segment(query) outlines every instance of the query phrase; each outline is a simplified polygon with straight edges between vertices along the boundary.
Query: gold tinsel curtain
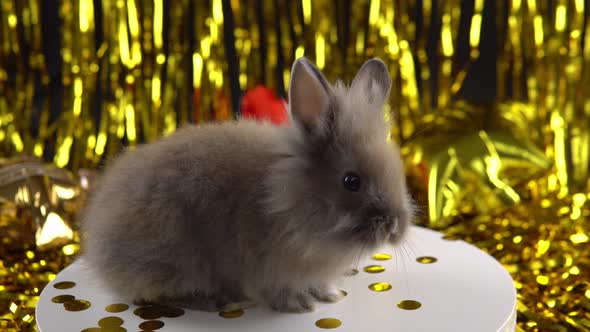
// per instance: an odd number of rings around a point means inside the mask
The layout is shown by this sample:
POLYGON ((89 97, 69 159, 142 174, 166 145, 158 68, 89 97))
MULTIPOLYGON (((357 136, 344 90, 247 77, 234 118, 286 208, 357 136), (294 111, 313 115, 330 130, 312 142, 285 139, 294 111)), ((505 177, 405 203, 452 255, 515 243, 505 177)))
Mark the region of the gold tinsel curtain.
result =
POLYGON ((424 216, 419 223, 446 232, 446 239, 462 238, 493 254, 512 274, 518 293, 519 329, 535 331, 590 330, 590 250, 588 244, 590 142, 590 4, 588 0, 468 0, 345 0, 341 1, 231 0, 102 0, 25 1, 0 0, 0 154, 6 157, 27 155, 44 159, 52 166, 4 159, 0 162, 0 228, 4 233, 0 271, 0 329, 27 330, 34 326, 33 309, 41 287, 69 262, 78 249, 75 216, 81 204, 70 200, 89 189, 90 176, 86 169, 96 168, 117 154, 123 146, 152 141, 187 123, 228 120, 239 116, 241 94, 262 83, 285 97, 291 62, 305 54, 331 78, 350 79, 355 69, 369 57, 378 56, 388 63, 394 82, 388 115, 396 120, 390 136, 402 143, 408 177, 424 216), (28 194, 47 193, 40 196, 43 209, 28 194))
MULTIPOLYGON (((81 0, 52 2, 34 1, 2 1, 2 68, 0 79, 4 92, 2 96, 2 150, 5 154, 26 153, 51 159, 60 167, 68 166, 73 169, 96 166, 104 156, 112 156, 118 152, 121 144, 135 144, 139 141, 151 141, 174 130, 182 123, 228 119, 238 112, 241 93, 257 84, 267 84, 283 95, 288 83, 290 65, 298 56, 308 56, 332 78, 350 79, 351 71, 369 57, 378 56, 387 61, 397 82, 392 98, 403 125, 395 135, 401 139, 413 135, 418 117, 447 107, 460 91, 470 66, 478 57, 484 5, 481 0, 461 6, 459 1, 297 1, 182 1, 101 1, 81 0), (466 34, 458 41, 461 23, 466 34), (464 55, 456 53, 462 47, 464 55)), ((494 16, 492 2, 488 11, 488 20, 494 16)), ((496 8, 500 13, 507 8, 502 5, 496 8)))

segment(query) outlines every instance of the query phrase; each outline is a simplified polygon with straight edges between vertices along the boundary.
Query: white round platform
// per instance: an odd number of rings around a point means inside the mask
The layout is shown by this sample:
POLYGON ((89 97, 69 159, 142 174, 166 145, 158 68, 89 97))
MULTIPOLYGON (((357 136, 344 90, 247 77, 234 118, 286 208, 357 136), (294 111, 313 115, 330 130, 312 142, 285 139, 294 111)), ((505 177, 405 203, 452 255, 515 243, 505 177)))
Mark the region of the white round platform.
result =
POLYGON ((356 275, 343 278, 339 286, 348 294, 342 301, 332 304, 319 304, 315 312, 302 314, 283 314, 257 307, 224 315, 232 318, 225 318, 220 314, 167 308, 139 307, 131 303, 124 305, 107 307, 122 302, 116 295, 94 287, 84 272, 84 261, 77 261, 62 271, 42 292, 35 312, 39 332, 96 331, 184 331, 215 332, 232 331, 257 332, 275 331, 290 332, 321 331, 327 327, 339 332, 380 331, 393 331, 416 332, 420 331, 485 332, 514 331, 516 322, 516 294, 512 279, 504 268, 489 255, 462 241, 448 241, 441 238, 441 234, 424 228, 412 227, 409 237, 411 244, 395 251, 389 247, 382 249, 383 257, 369 257, 361 262, 356 275), (377 266, 366 270, 378 273, 369 273, 364 270, 371 265, 377 266))

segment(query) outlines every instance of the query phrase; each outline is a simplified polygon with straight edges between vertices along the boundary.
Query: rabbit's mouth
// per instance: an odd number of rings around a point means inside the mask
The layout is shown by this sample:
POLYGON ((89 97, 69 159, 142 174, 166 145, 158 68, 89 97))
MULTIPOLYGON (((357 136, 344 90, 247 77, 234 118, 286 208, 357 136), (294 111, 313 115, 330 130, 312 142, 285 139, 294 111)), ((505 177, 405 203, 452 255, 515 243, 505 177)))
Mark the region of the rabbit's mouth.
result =
POLYGON ((388 241, 393 244, 397 244, 397 243, 401 242, 402 239, 405 232, 405 227, 401 227, 403 226, 400 222, 399 218, 396 218, 390 233, 389 234, 389 239, 388 241))
POLYGON ((371 209, 360 215, 357 219, 356 225, 352 229, 352 236, 353 240, 361 242, 363 246, 368 246, 379 245, 387 241, 390 237, 399 227, 396 221, 398 219, 389 216, 376 210, 371 209))

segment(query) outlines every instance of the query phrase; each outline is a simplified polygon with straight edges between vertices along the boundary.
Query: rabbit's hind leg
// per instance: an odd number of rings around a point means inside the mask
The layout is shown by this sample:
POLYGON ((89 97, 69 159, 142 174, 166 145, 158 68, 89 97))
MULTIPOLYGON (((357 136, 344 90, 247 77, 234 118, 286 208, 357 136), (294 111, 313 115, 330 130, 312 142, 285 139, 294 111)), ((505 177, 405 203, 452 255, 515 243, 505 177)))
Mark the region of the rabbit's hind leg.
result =
POLYGON ((195 292, 192 294, 187 294, 183 296, 172 297, 166 298, 161 299, 161 303, 168 305, 181 307, 193 310, 205 311, 210 312, 215 312, 220 310, 219 300, 215 294, 211 294, 203 292, 195 292))

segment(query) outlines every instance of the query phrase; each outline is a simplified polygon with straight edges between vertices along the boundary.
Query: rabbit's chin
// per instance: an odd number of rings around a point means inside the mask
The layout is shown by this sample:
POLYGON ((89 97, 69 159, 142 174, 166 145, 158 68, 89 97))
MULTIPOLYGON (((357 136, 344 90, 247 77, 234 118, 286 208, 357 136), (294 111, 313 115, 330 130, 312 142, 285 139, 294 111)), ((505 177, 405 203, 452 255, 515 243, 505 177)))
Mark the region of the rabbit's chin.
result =
POLYGON ((404 239, 407 227, 398 223, 397 221, 391 222, 381 220, 374 222, 366 222, 358 223, 351 231, 344 234, 343 241, 343 246, 348 247, 357 247, 364 251, 369 251, 377 249, 387 245, 397 245, 403 241, 404 239))
POLYGON ((348 248, 355 247, 359 248, 364 251, 370 251, 381 247, 388 243, 391 243, 392 234, 389 228, 382 225, 373 225, 366 223, 368 224, 362 224, 354 228, 352 232, 345 235, 343 239, 343 246, 348 248))

